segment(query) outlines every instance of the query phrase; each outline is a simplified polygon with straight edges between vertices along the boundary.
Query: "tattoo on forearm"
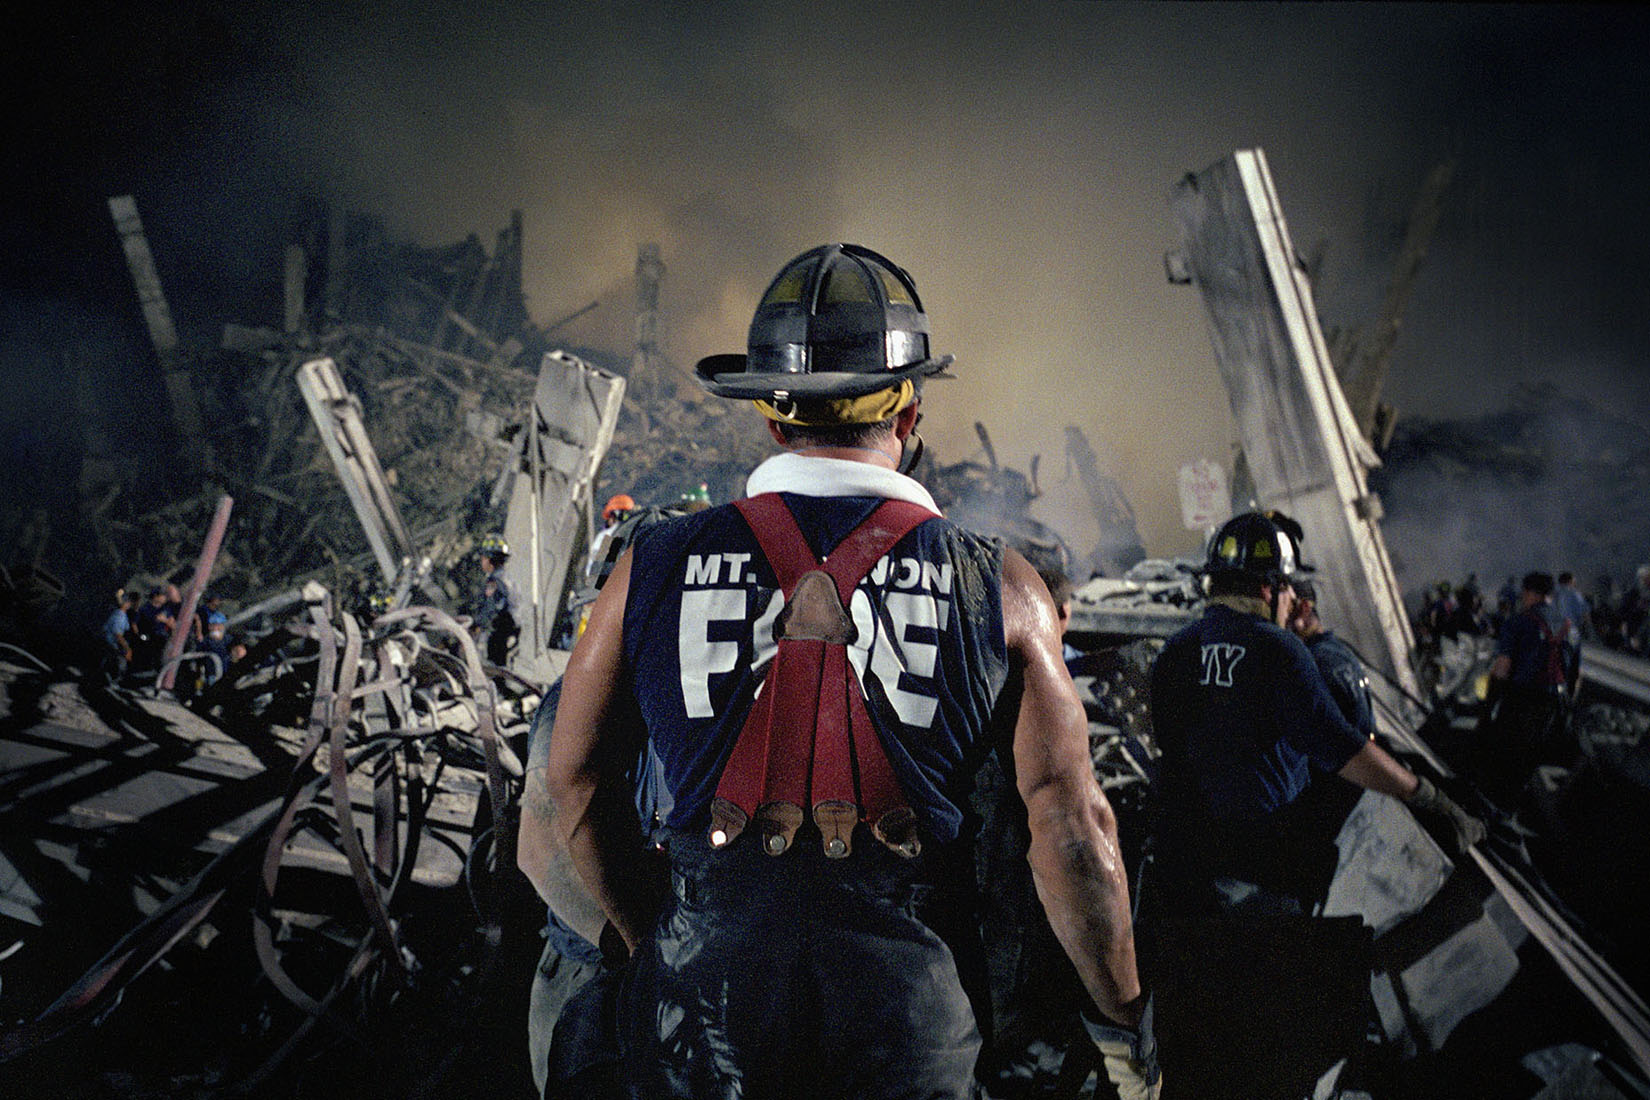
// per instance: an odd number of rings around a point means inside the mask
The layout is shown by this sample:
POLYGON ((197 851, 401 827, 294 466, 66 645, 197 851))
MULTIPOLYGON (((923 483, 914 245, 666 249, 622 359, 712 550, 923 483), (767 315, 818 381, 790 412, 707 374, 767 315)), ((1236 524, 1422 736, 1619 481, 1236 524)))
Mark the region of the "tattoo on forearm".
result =
POLYGON ((543 769, 533 769, 526 773, 521 803, 522 813, 531 815, 547 824, 555 819, 555 804, 549 796, 543 769))

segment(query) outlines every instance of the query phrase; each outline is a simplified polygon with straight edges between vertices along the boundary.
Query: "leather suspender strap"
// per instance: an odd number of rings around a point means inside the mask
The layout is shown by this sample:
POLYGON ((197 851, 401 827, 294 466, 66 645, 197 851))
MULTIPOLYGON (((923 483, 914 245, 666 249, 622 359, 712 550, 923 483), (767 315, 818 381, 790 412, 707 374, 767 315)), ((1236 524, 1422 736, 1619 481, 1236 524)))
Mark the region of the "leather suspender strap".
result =
POLYGON ((855 633, 847 612, 857 585, 902 537, 935 513, 906 501, 885 501, 821 562, 816 558, 781 497, 772 493, 735 502, 779 581, 786 605, 775 628, 778 650, 724 770, 712 806, 712 845, 727 844, 754 817, 762 828, 764 849, 775 855, 788 849, 808 807, 822 834, 827 856, 847 856, 854 825, 862 818, 870 821, 877 836, 903 855, 916 854, 915 816, 905 802, 846 655, 855 633))
POLYGON ((886 499, 833 549, 823 563, 816 558, 779 493, 768 493, 734 502, 757 539, 788 600, 803 573, 820 568, 831 575, 837 586, 839 599, 846 605, 856 587, 884 555, 915 527, 938 514, 912 502, 886 499))

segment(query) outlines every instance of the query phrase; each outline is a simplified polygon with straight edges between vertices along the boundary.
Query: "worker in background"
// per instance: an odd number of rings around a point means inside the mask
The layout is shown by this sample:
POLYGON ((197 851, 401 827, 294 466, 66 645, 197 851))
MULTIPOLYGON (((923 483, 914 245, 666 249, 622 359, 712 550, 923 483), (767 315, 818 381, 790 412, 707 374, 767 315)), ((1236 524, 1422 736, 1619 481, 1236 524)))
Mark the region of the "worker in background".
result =
POLYGON ((1313 784, 1344 781, 1388 795, 1447 826, 1451 846, 1460 851, 1483 837, 1483 826, 1424 778, 1413 774, 1343 716, 1305 644, 1282 627, 1292 612, 1293 584, 1300 572, 1300 526, 1284 515, 1251 512, 1230 519, 1211 538, 1204 566, 1209 595, 1203 617, 1172 636, 1153 664, 1151 693, 1153 727, 1162 754, 1153 793, 1152 863, 1142 890, 1142 959, 1156 990, 1166 1077, 1193 1097, 1297 1097, 1311 1095, 1321 1074, 1361 1048, 1369 1016, 1369 932, 1357 918, 1315 919, 1337 864, 1333 828, 1306 794, 1313 784))
POLYGON ((136 596, 122 588, 115 591, 114 605, 102 623, 100 635, 103 647, 102 671, 109 682, 114 683, 123 678, 133 658, 133 649, 128 635, 134 630, 131 617, 136 611, 138 604, 136 596))
POLYGON ((502 535, 490 534, 482 539, 478 553, 479 564, 483 575, 481 591, 475 603, 472 624, 477 631, 485 635, 484 651, 487 661, 494 666, 503 667, 508 663, 511 645, 519 632, 518 618, 519 600, 515 587, 505 573, 510 551, 502 535))
POLYGON ((136 640, 130 670, 134 672, 153 672, 158 670, 170 632, 176 625, 175 616, 168 611, 167 589, 163 585, 150 588, 146 601, 138 607, 135 617, 136 640))
POLYGON ((601 562, 610 562, 611 557, 609 544, 614 532, 636 509, 636 501, 629 494, 619 493, 609 498, 602 510, 603 527, 593 537, 587 557, 585 573, 586 582, 598 587, 598 581, 605 580, 605 570, 598 577, 597 571, 601 562))
POLYGON ((1024 558, 942 520, 926 490, 897 469, 915 450, 919 382, 951 362, 929 354, 927 320, 909 275, 872 251, 828 244, 793 259, 764 293, 750 328, 749 353, 701 360, 697 377, 713 395, 755 401, 782 452, 751 473, 747 498, 648 529, 615 567, 567 667, 546 777, 562 837, 630 960, 617 1015, 630 1095, 641 1098, 754 1096, 971 1097, 980 1042, 973 1008, 939 929, 958 890, 973 890, 962 803, 1000 715, 1013 722, 1012 750, 1032 832, 1030 856, 1039 895, 1092 1000, 1087 1021, 1106 1075, 1134 1098, 1157 1095, 1149 1017, 1134 964, 1128 897, 1111 810, 1090 769, 1084 709, 1061 662, 1056 609, 1024 558), (637 857, 639 824, 624 762, 635 759, 640 735, 614 718, 639 705, 673 805, 664 827, 668 880, 637 857))
POLYGON ((1459 624, 1457 613, 1459 605, 1450 582, 1446 580, 1438 582, 1424 614, 1424 625, 1427 635, 1435 640, 1447 637, 1453 640, 1457 635, 1459 624))
POLYGON ((1519 588, 1514 576, 1508 575, 1497 593, 1496 609, 1491 620, 1494 634, 1498 637, 1508 621, 1518 612, 1519 588))
POLYGON ((198 650, 216 656, 216 662, 207 661, 203 671, 203 686, 208 686, 217 680, 227 668, 230 660, 227 634, 228 624, 227 617, 221 609, 221 596, 215 592, 207 592, 195 617, 195 646, 198 650))
POLYGON ((702 511, 711 507, 709 492, 707 483, 701 482, 697 487, 682 494, 680 500, 680 507, 684 512, 691 513, 702 511))
POLYGON ((1483 607, 1483 587, 1478 582, 1478 574, 1469 571, 1466 578, 1455 592, 1455 616, 1459 633, 1487 633, 1490 628, 1490 617, 1483 607))
POLYGON ((1618 608, 1622 648, 1631 653, 1642 655, 1650 654, 1650 564, 1641 564, 1636 568, 1634 581, 1621 598, 1618 608))
POLYGON ((182 594, 180 588, 174 583, 168 582, 163 587, 165 594, 164 614, 173 623, 171 630, 192 629, 192 624, 186 627, 181 621, 182 615, 182 594))
POLYGON ((584 582, 569 595, 570 634, 564 648, 570 648, 584 630, 593 603, 601 587, 611 573, 620 555, 639 531, 664 519, 687 514, 687 509, 681 505, 639 507, 629 495, 621 494, 609 501, 613 521, 594 540, 584 569, 584 582), (616 500, 624 507, 613 507, 616 500))
MULTIPOLYGON (((581 1100, 596 1100, 617 1094, 618 1048, 603 1036, 588 1032, 564 1033, 555 1064, 551 1064, 552 1039, 566 1003, 602 971, 600 935, 606 917, 578 875, 557 832, 555 806, 547 794, 546 777, 552 733, 561 692, 560 680, 550 686, 532 721, 517 837, 517 863, 547 907, 545 941, 531 987, 528 1020, 529 1054, 536 1084, 543 1097, 574 1096, 581 1100)), ((647 747, 629 764, 625 775, 634 788, 637 816, 648 839, 669 812, 657 756, 647 747)), ((606 556, 614 556, 628 546, 638 531, 681 512, 655 508, 637 509, 628 496, 621 495, 608 502, 611 522, 606 556), (629 502, 620 514, 613 501, 629 502)), ((640 714, 631 708, 618 720, 635 731, 642 731, 640 714)), ((592 582, 598 593, 610 571, 597 574, 592 582)))
POLYGON ((1568 622, 1565 647, 1566 685, 1569 699, 1573 702, 1579 683, 1582 644, 1595 638, 1592 624, 1592 608, 1587 598, 1577 587, 1573 573, 1564 570, 1558 576, 1553 598, 1552 607, 1558 617, 1568 622))
MULTIPOLYGON (((1319 612, 1315 582, 1300 572, 1292 580, 1293 600, 1287 623, 1288 630, 1304 642, 1343 718, 1367 738, 1374 739, 1376 731, 1373 701, 1365 665, 1350 645, 1323 625, 1319 612)), ((1362 793, 1362 788, 1337 776, 1322 776, 1309 785, 1296 804, 1303 830, 1334 840, 1362 793)))
POLYGON ((1343 716, 1352 726, 1368 738, 1376 733, 1373 705, 1365 666, 1349 644, 1324 627, 1319 614, 1315 583, 1307 577, 1297 576, 1290 581, 1293 592, 1292 610, 1288 622, 1289 629, 1305 643, 1343 716))
POLYGON ((1569 622, 1549 612, 1554 586, 1552 575, 1537 571, 1525 575, 1521 583, 1518 609, 1502 629, 1490 670, 1492 700, 1489 727, 1493 740, 1495 792, 1504 799, 1514 797, 1531 770, 1541 763, 1570 763, 1574 756, 1566 742, 1564 726, 1567 676, 1564 647, 1569 622))
MULTIPOLYGON (((530 988, 527 1028, 531 1069, 541 1098, 576 1097, 580 1100, 600 1100, 619 1095, 618 1050, 612 1037, 584 1027, 564 1031, 552 1065, 552 1041, 568 1001, 603 972, 602 933, 606 918, 601 908, 574 868, 557 828, 555 804, 548 795, 545 777, 562 685, 559 680, 549 688, 532 721, 517 837, 517 864, 546 905, 545 941, 530 988)), ((670 808, 659 800, 664 792, 659 762, 646 745, 628 765, 624 776, 633 789, 637 817, 643 832, 637 843, 645 843, 670 808)), ((641 723, 633 707, 620 721, 634 727, 641 723)))

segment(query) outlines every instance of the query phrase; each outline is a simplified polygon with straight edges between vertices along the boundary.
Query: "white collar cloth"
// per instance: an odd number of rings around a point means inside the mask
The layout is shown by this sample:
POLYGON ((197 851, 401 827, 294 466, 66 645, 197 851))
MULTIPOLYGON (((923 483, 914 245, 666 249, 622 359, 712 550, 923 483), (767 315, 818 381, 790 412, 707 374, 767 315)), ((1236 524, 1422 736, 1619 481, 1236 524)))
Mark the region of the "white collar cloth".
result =
POLYGON ((811 497, 867 496, 913 503, 939 514, 940 510, 927 490, 918 482, 906 475, 876 464, 783 452, 764 461, 747 477, 746 496, 754 496, 768 492, 788 492, 811 497))

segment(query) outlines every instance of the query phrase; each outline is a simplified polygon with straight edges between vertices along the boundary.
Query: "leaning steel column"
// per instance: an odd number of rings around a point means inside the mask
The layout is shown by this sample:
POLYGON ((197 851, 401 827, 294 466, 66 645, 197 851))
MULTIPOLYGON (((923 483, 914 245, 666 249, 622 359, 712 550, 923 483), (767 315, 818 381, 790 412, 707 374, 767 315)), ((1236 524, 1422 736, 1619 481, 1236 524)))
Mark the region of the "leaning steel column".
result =
POLYGON ((417 552, 398 510, 362 420, 359 400, 347 390, 333 360, 327 356, 304 363, 297 372, 297 381, 323 443, 368 538, 373 553, 387 584, 395 584, 403 562, 414 558, 417 552))
POLYGON ((186 444, 180 456, 187 467, 196 472, 209 468, 213 459, 193 385, 182 355, 170 310, 162 289, 153 256, 133 196, 122 195, 109 198, 107 204, 123 249, 157 358, 175 423, 186 444))
POLYGON ((1206 302, 1215 351, 1259 501, 1296 517, 1305 526, 1305 558, 1321 568, 1317 586, 1326 621, 1409 699, 1394 700, 1412 723, 1419 689, 1410 661, 1414 641, 1378 523, 1379 501, 1368 489, 1366 473, 1380 463, 1357 426, 1340 387, 1319 325, 1308 279, 1297 261, 1263 151, 1240 150, 1200 172, 1188 174, 1172 191, 1170 202, 1182 228, 1183 261, 1206 302))
POLYGON ((542 358, 522 451, 510 461, 515 465, 504 535, 515 551, 508 568, 518 584, 525 583, 518 620, 522 631, 514 670, 546 682, 555 677, 542 663, 555 641, 555 625, 564 608, 567 591, 578 579, 576 558, 588 544, 595 483, 615 430, 626 387, 626 379, 600 369, 567 352, 556 349, 542 358))

